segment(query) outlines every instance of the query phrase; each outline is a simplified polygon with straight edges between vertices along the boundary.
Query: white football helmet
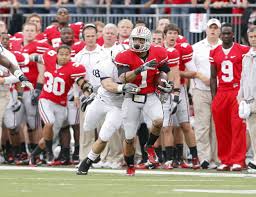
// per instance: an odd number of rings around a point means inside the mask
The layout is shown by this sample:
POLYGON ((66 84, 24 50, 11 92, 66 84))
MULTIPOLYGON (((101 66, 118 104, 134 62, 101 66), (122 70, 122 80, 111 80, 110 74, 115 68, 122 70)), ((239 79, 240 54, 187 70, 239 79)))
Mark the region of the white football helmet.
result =
POLYGON ((151 42, 152 42, 152 38, 151 33, 149 29, 143 26, 138 26, 133 29, 129 38, 129 45, 131 50, 137 52, 145 52, 149 50, 151 42), (145 43, 143 44, 139 44, 134 42, 134 38, 141 38, 145 40, 145 43))

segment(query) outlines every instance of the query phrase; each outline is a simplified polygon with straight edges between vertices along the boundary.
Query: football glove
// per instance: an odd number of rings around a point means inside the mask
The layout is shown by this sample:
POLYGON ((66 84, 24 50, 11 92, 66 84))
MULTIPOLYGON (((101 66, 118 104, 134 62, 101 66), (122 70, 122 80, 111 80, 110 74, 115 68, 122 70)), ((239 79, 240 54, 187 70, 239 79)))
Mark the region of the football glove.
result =
POLYGON ((173 82, 169 81, 168 81, 165 79, 161 79, 161 80, 164 84, 164 86, 159 85, 157 86, 159 90, 165 93, 171 93, 173 89, 174 85, 173 82))
POLYGON ((251 113, 250 104, 246 103, 247 102, 243 100, 243 101, 240 102, 239 107, 239 117, 242 119, 247 119, 250 115, 251 113))
POLYGON ((38 103, 38 99, 40 95, 41 91, 42 90, 37 89, 34 89, 32 94, 31 101, 32 106, 33 105, 37 105, 38 103))
POLYGON ((32 83, 30 82, 29 81, 22 71, 20 70, 15 70, 14 72, 14 76, 19 79, 20 83, 21 81, 21 86, 23 87, 27 87, 31 90, 35 89, 34 88, 32 83))
POLYGON ((134 70, 136 71, 134 71, 136 75, 137 75, 144 71, 149 70, 154 70, 156 65, 157 65, 157 63, 155 59, 154 59, 150 61, 145 63, 138 68, 134 70))
POLYGON ((133 94, 137 94, 140 90, 140 88, 135 84, 129 83, 125 83, 127 84, 122 85, 122 92, 127 93, 133 94))
POLYGON ((171 114, 175 114, 177 110, 178 104, 182 101, 180 100, 178 95, 175 95, 171 94, 171 103, 170 112, 171 114))
POLYGON ((85 111, 87 106, 93 101, 96 95, 97 94, 93 93, 88 96, 84 96, 83 94, 80 98, 81 107, 81 111, 84 112, 85 111))
POLYGON ((13 111, 14 112, 18 112, 21 108, 23 103, 18 99, 11 105, 12 112, 13 111))

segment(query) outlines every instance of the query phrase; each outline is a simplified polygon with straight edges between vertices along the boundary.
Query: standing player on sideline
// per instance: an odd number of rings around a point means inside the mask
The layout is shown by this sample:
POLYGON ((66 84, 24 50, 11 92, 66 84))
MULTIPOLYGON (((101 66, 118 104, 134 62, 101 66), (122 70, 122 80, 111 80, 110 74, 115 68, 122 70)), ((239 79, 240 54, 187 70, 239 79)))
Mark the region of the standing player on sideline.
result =
MULTIPOLYGON (((140 87, 138 94, 126 94, 122 107, 123 123, 125 133, 124 150, 124 156, 128 167, 127 170, 127 175, 131 176, 135 175, 134 160, 134 156, 135 152, 134 147, 134 139, 140 122, 141 112, 146 116, 148 116, 152 123, 148 140, 145 148, 148 155, 149 162, 153 164, 157 164, 155 151, 153 145, 158 138, 159 137, 163 122, 163 114, 161 102, 154 92, 155 92, 156 88, 154 83, 154 79, 159 71, 170 73, 170 68, 165 64, 168 58, 167 51, 161 47, 151 45, 152 39, 150 29, 140 26, 133 29, 129 39, 129 49, 117 55, 115 61, 118 67, 118 73, 119 77, 123 83, 132 83, 140 87)), ((166 80, 165 86, 166 85, 165 91, 169 94, 172 88, 166 80)))
POLYGON ((216 129, 216 133, 218 149, 218 156, 221 162, 220 166, 216 170, 225 171, 229 170, 234 171, 241 171, 244 166, 246 151, 246 128, 242 120, 238 115, 238 107, 237 96, 240 85, 240 81, 242 68, 242 58, 249 50, 248 46, 241 45, 233 42, 234 36, 233 30, 231 24, 224 24, 221 28, 221 38, 223 42, 222 44, 210 52, 211 74, 210 83, 211 91, 213 99, 212 104, 212 111, 216 129), (218 79, 218 85, 216 84, 218 79))
POLYGON ((70 61, 71 59, 71 50, 67 45, 62 45, 55 51, 51 50, 47 52, 42 56, 33 56, 32 58, 39 63, 43 63, 45 67, 44 78, 44 85, 39 100, 39 112, 41 117, 44 122, 43 133, 43 137, 40 141, 38 146, 31 154, 30 164, 35 165, 35 156, 39 154, 42 150, 42 149, 46 148, 47 158, 47 163, 50 165, 54 158, 52 150, 52 142, 59 130, 64 124, 67 119, 67 94, 70 89, 75 81, 81 88, 83 92, 91 92, 89 86, 83 78, 85 75, 85 68, 81 65, 70 61))
MULTIPOLYGON (((165 41, 165 48, 173 48, 177 49, 180 55, 179 69, 180 73, 180 88, 175 88, 173 92, 177 95, 173 97, 172 104, 171 112, 178 122, 182 130, 185 137, 185 140, 190 150, 192 157, 192 169, 196 169, 200 168, 197 151, 196 143, 195 134, 191 126, 189 116, 189 105, 187 92, 185 82, 185 78, 192 78, 196 76, 196 72, 190 71, 186 71, 186 68, 189 68, 192 61, 193 50, 191 46, 187 43, 177 43, 178 33, 179 35, 179 29, 177 25, 173 24, 170 24, 165 27, 164 31, 165 41)), ((183 168, 188 167, 181 157, 183 153, 183 144, 181 143, 176 144, 177 150, 177 157, 175 163, 175 167, 177 164, 183 168)), ((182 139, 182 134, 178 129, 177 133, 176 140, 179 138, 182 139)), ((174 152, 174 147, 170 150, 170 152, 174 152)))

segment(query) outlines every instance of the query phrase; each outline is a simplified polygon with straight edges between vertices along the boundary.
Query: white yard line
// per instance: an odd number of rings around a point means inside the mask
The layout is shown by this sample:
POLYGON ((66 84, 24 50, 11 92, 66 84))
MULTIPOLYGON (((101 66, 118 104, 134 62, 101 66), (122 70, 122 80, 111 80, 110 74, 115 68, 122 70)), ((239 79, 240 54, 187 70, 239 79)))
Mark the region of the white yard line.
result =
MULTIPOLYGON (((240 178, 247 177, 256 177, 256 174, 240 173, 231 173, 233 172, 227 173, 202 172, 198 171, 190 172, 191 171, 185 172, 166 171, 150 170, 136 170, 136 174, 141 175, 173 175, 190 176, 211 177, 236 177, 240 178)), ((0 166, 0 173, 1 175, 1 171, 8 170, 24 170, 43 171, 47 171, 64 172, 62 171, 69 172, 74 172, 78 169, 73 168, 69 168, 49 167, 37 167, 17 166, 0 166)), ((121 174, 125 174, 125 170, 121 170, 103 169, 90 169, 89 173, 100 173, 121 174)))
POLYGON ((203 189, 175 189, 171 191, 178 192, 187 192, 191 193, 189 192, 200 193, 210 193, 227 194, 245 194, 249 195, 252 194, 256 194, 256 190, 219 190, 209 189, 211 190, 203 189))

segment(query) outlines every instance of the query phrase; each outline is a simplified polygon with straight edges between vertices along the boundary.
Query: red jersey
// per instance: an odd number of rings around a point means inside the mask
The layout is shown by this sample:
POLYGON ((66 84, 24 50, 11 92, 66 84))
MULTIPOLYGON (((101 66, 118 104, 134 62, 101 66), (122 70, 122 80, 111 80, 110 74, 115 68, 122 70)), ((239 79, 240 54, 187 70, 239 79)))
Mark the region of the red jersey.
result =
MULTIPOLYGON (((190 44, 186 43, 177 43, 175 46, 175 47, 178 51, 180 55, 179 70, 181 71, 185 71, 186 68, 185 63, 186 63, 192 60, 193 52, 192 46, 190 44)), ((185 79, 183 78, 181 78, 181 84, 184 84, 185 83, 185 79)))
POLYGON ((178 37, 176 41, 176 43, 188 43, 187 39, 183 36, 182 35, 178 35, 178 37))
POLYGON ((43 58, 44 63, 45 67, 44 80, 44 86, 39 98, 44 98, 49 100, 55 103, 64 106, 68 105, 67 104, 67 95, 70 89, 74 83, 76 78, 81 76, 85 76, 85 67, 76 63, 72 62, 71 61, 64 65, 58 68, 57 61, 57 55, 56 51, 52 50, 51 50, 44 53, 43 58))
MULTIPOLYGON (((115 63, 119 66, 128 66, 131 70, 135 70, 146 62, 150 61, 154 59, 155 59, 157 63, 157 67, 161 67, 163 64, 167 62, 168 56, 166 49, 162 47, 158 46, 151 45, 148 54, 148 56, 145 62, 134 52, 129 49, 122 52, 117 55, 115 59, 115 63)), ((141 88, 141 90, 138 94, 146 94, 153 93, 156 89, 154 81, 156 75, 158 71, 158 69, 154 69, 156 70, 149 70, 141 72, 140 74, 136 76, 135 80, 132 82, 141 88)))
MULTIPOLYGON (((79 52, 85 47, 85 43, 82 41, 76 41, 76 43, 75 41, 71 47, 71 56, 73 59, 75 55, 79 52)), ((63 44, 64 43, 60 42, 58 47, 57 48, 63 44)))
MULTIPOLYGON (((50 26, 49 26, 45 29, 44 34, 45 38, 47 38, 48 42, 55 48, 59 47, 58 46, 61 41, 60 35, 61 36, 59 27, 57 26, 52 25, 50 26)), ((79 40, 79 36, 81 31, 82 31, 84 24, 81 22, 76 22, 78 23, 69 24, 68 26, 73 30, 74 34, 74 38, 78 40, 79 40)))
POLYGON ((98 45, 103 46, 104 44, 104 40, 102 36, 98 38, 96 42, 97 42, 98 45))
POLYGON ((217 71, 218 85, 218 89, 225 90, 227 90, 235 88, 239 88, 242 68, 242 60, 244 55, 249 51, 249 47, 244 45, 241 45, 237 43, 234 43, 230 50, 226 55, 223 50, 222 45, 219 46, 213 50, 210 51, 210 55, 209 59, 211 64, 211 66, 215 66, 217 71))
MULTIPOLYGON (((46 51, 52 48, 48 43, 39 41, 33 41, 25 46, 22 46, 22 42, 18 41, 19 42, 19 46, 18 44, 13 46, 16 50, 14 51, 18 51, 22 53, 29 54, 37 53, 38 54, 42 54, 46 51)), ((34 85, 34 87, 36 86, 38 75, 39 73, 37 67, 37 63, 35 62, 29 62, 28 64, 22 65, 21 64, 21 69, 30 82, 34 85)), ((29 88, 25 87, 24 89, 25 91, 29 90, 29 88)))
MULTIPOLYGON (((47 39, 45 37, 44 33, 40 33, 36 35, 35 39, 39 41, 43 40, 47 41, 47 39)), ((18 32, 14 34, 15 39, 16 38, 19 38, 23 40, 24 36, 23 37, 23 32, 18 32)))
POLYGON ((168 55, 168 59, 167 63, 169 66, 170 67, 174 67, 179 65, 180 56, 178 51, 174 48, 168 48, 167 51, 168 55))

